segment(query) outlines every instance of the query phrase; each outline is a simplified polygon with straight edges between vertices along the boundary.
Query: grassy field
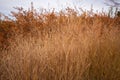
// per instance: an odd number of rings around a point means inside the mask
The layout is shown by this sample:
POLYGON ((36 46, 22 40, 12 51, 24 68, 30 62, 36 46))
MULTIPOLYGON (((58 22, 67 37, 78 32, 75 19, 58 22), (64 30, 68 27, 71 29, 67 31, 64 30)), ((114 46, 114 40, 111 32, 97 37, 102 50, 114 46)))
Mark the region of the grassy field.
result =
POLYGON ((82 14, 80 14, 76 11, 73 9, 68 8, 64 11, 59 11, 61 12, 57 13, 53 10, 51 11, 42 10, 38 12, 33 9, 26 11, 21 8, 17 8, 18 12, 12 12, 13 18, 14 16, 14 20, 10 20, 7 16, 5 19, 0 20, 0 80, 120 80, 120 18, 118 17, 111 18, 110 16, 104 13, 94 14, 95 13, 89 14, 89 13, 82 10, 82 14))

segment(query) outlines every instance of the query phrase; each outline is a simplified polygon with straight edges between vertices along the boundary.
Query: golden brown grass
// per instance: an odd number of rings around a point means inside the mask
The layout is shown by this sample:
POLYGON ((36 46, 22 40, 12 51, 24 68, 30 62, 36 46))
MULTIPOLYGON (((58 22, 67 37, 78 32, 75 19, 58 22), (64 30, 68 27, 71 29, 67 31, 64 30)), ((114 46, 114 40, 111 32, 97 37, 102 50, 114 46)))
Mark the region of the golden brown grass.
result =
POLYGON ((68 8, 66 11, 66 13, 62 11, 56 14, 54 11, 50 12, 44 12, 38 13, 34 10, 25 11, 20 8, 18 8, 19 12, 18 13, 12 12, 12 13, 16 19, 15 21, 11 20, 1 20, 0 27, 0 80, 120 80, 120 24, 120 19, 119 17, 111 18, 103 13, 98 15, 96 14, 92 16, 91 17, 88 13, 86 16, 86 12, 82 12, 84 13, 80 15, 79 16, 77 12, 72 9, 68 8))

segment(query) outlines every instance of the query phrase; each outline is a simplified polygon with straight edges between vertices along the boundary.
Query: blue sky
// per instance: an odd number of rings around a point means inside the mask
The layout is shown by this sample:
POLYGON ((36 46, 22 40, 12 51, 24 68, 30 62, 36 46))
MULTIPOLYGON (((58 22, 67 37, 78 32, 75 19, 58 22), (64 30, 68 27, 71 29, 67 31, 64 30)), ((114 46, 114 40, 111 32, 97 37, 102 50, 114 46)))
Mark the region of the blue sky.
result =
POLYGON ((42 8, 46 8, 46 9, 50 8, 48 9, 55 8, 57 10, 62 9, 68 6, 70 7, 77 6, 81 7, 81 8, 89 10, 91 6, 92 3, 93 5, 93 9, 96 10, 100 10, 98 11, 102 10, 102 8, 106 9, 109 7, 105 6, 104 1, 106 0, 0 0, 0 12, 6 14, 6 15, 10 14, 10 11, 14 11, 16 9, 12 8, 17 6, 18 7, 22 7, 26 9, 30 8, 30 3, 33 2, 35 8, 37 9, 42 8))

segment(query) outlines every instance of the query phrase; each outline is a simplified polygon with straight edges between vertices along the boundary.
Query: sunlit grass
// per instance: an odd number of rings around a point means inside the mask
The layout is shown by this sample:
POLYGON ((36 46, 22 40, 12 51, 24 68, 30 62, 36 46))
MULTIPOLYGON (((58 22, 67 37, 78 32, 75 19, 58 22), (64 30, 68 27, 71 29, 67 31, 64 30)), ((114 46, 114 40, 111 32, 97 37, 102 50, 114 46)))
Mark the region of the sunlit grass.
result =
POLYGON ((92 16, 87 13, 88 12, 82 11, 84 12, 80 15, 73 9, 67 8, 65 12, 64 11, 60 11, 59 13, 54 12, 54 10, 51 12, 37 12, 33 10, 26 11, 21 8, 16 8, 18 9, 18 13, 12 12, 12 14, 15 18, 15 20, 9 20, 8 18, 0 21, 0 80, 119 80, 120 78, 120 22, 120 18, 118 17, 111 18, 111 17, 104 13, 96 14, 92 13, 92 16))

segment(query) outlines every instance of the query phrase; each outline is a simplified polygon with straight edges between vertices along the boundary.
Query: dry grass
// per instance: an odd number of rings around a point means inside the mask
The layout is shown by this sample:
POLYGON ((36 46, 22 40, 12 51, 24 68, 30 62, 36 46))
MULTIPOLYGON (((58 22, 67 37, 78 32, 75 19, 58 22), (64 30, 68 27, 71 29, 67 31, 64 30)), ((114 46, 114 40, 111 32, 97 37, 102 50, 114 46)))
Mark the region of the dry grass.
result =
POLYGON ((88 15, 87 16, 85 11, 84 13, 80 15, 75 11, 69 8, 66 11, 66 13, 62 11, 56 14, 54 11, 50 12, 44 12, 38 13, 34 10, 25 11, 20 8, 18 8, 19 12, 18 13, 12 12, 13 16, 17 19, 15 21, 6 19, 7 20, 1 20, 0 27, 0 80, 120 80, 120 24, 120 19, 119 17, 111 18, 103 13, 98 15, 96 14, 92 16, 88 15))

